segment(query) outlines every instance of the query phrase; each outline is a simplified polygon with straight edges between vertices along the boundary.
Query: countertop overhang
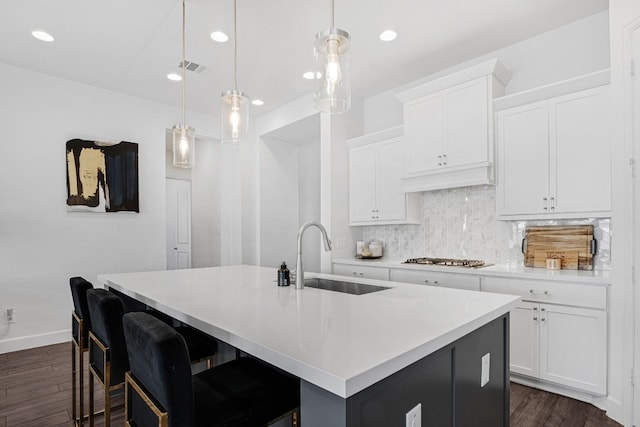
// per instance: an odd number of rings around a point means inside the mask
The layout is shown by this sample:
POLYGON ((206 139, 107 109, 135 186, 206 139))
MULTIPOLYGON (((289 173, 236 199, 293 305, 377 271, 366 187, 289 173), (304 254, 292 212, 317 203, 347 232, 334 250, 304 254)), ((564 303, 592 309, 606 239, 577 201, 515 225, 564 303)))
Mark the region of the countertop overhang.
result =
MULTIPOLYGON (((276 286, 276 269, 244 265, 196 269, 100 275, 97 279, 106 286, 117 290, 246 352, 343 398, 350 396, 453 342, 514 308, 520 299, 516 296, 442 288, 366 279, 348 279, 355 282, 387 286, 391 289, 364 295, 352 295, 306 287, 298 291, 295 286, 281 287, 276 286)), ((306 273, 305 277, 320 277, 344 280, 342 276, 306 273)))

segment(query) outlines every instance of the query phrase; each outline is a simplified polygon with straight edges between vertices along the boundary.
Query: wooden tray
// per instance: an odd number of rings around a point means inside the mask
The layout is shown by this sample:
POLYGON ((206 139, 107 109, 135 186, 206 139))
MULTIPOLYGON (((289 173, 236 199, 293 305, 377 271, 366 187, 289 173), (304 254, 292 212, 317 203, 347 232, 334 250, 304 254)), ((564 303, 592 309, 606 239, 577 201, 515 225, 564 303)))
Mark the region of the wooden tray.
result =
POLYGON ((549 226, 527 227, 523 244, 525 267, 546 267, 546 257, 552 257, 554 253, 563 259, 562 269, 593 270, 593 255, 595 251, 595 240, 593 236, 593 225, 579 225, 577 226, 549 226), (577 252, 577 263, 574 257, 577 252))

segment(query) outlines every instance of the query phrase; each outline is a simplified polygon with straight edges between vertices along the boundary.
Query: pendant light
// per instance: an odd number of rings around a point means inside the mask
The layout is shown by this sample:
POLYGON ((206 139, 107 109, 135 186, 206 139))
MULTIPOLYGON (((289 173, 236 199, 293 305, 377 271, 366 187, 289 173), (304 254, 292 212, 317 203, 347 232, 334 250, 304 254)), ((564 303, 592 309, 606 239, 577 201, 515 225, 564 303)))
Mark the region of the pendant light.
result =
POLYGON ((186 78, 185 71, 186 67, 185 54, 185 24, 186 20, 185 15, 185 0, 182 0, 182 60, 181 64, 182 72, 182 125, 176 125, 172 128, 173 134, 173 165, 177 167, 188 168, 192 167, 194 162, 195 140, 195 129, 185 125, 185 83, 186 78))
POLYGON ((221 113, 222 143, 236 143, 246 140, 248 128, 248 97, 237 89, 237 0, 234 0, 234 89, 222 93, 221 104, 221 113))
POLYGON ((334 0, 330 0, 331 24, 330 28, 316 34, 314 49, 316 69, 315 73, 317 81, 314 96, 314 105, 317 110, 328 113, 341 113, 349 110, 351 103, 350 72, 350 39, 349 32, 334 27, 334 0))

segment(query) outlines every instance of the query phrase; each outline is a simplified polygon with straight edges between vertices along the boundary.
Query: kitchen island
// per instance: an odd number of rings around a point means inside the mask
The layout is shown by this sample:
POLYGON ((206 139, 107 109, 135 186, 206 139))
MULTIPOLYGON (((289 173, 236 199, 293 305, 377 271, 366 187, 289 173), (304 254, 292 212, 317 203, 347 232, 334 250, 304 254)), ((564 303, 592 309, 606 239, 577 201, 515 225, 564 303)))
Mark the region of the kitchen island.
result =
MULTIPOLYGON (((243 265, 197 269, 102 275, 97 277, 103 284, 300 378, 301 382, 301 419, 304 427, 327 426, 405 426, 405 414, 418 404, 422 405, 422 425, 462 425, 491 426, 508 425, 508 313, 520 299, 512 296, 363 279, 351 279, 355 282, 390 287, 384 290, 364 295, 353 295, 313 288, 277 287, 275 269, 243 265), (487 384, 480 386, 484 370, 487 384)), ((317 277, 343 279, 337 276, 307 273, 307 278, 317 277)))

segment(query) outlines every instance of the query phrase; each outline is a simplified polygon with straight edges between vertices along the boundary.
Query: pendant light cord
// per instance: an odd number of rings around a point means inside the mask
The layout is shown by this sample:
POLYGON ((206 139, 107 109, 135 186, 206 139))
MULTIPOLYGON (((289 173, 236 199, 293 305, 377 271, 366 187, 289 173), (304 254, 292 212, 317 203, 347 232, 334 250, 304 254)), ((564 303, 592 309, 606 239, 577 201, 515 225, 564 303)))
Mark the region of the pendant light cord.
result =
POLYGON ((234 0, 234 90, 237 91, 237 0, 234 0))
POLYGON ((331 0, 330 3, 331 22, 331 27, 329 28, 333 29, 335 28, 334 19, 334 0, 331 0))
POLYGON ((185 70, 186 66, 185 61, 185 35, 186 19, 185 14, 186 16, 185 0, 183 0, 182 3, 182 65, 182 119, 183 129, 185 126, 185 88, 186 80, 185 70))

